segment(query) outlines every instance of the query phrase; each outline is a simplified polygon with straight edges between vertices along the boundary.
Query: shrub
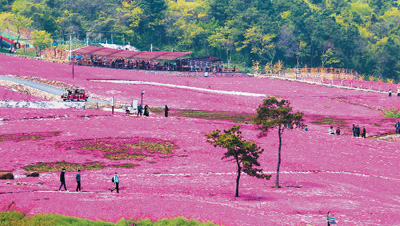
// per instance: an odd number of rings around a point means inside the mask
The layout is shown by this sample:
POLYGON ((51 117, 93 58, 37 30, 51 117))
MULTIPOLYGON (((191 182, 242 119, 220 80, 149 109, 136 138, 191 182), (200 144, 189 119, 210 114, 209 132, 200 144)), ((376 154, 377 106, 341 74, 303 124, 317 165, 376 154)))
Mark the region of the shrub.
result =
MULTIPOLYGON (((15 226, 28 226, 32 225, 49 226, 61 226, 65 225, 78 226, 178 226, 218 226, 210 222, 203 223, 192 219, 188 220, 183 217, 178 217, 171 219, 161 219, 153 223, 150 219, 144 219, 136 221, 132 219, 126 220, 124 217, 115 224, 110 222, 106 222, 99 220, 95 221, 73 217, 68 216, 64 216, 57 214, 36 214, 28 218, 28 213, 8 208, 7 210, 0 212, 0 225, 15 226)), ((12 202, 9 207, 13 204, 12 202)))
POLYGON ((104 153, 104 158, 112 160, 132 159, 141 160, 147 157, 147 153, 173 154, 172 150, 179 148, 172 142, 158 139, 150 138, 129 137, 127 138, 109 138, 87 139, 59 142, 56 143, 55 146, 64 148, 67 150, 96 151, 100 151, 104 153))
POLYGON ((49 162, 47 163, 43 162, 40 162, 26 166, 23 168, 27 171, 48 172, 56 172, 60 171, 64 168, 69 171, 76 171, 77 169, 86 170, 91 170, 102 169, 107 167, 122 168, 133 168, 140 165, 134 164, 110 165, 105 165, 104 163, 100 162, 88 162, 83 164, 64 162, 49 162))
POLYGON ((13 141, 18 142, 28 140, 43 140, 43 139, 48 137, 59 136, 60 134, 60 132, 39 132, 37 133, 22 133, 10 134, 6 134, 0 135, 0 141, 13 141))
POLYGON ((396 118, 400 118, 400 108, 398 109, 397 110, 394 106, 393 108, 385 110, 383 110, 383 114, 385 117, 396 118))

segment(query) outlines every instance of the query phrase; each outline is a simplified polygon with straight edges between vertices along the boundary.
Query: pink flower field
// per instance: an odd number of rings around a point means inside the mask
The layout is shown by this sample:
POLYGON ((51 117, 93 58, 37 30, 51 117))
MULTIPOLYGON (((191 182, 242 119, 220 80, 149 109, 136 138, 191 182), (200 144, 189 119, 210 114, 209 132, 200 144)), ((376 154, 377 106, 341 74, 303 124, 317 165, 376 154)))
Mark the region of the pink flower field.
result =
MULTIPOLYGON (((160 219, 181 216, 223 225, 242 226, 287 225, 326 225, 324 217, 328 211, 335 217, 338 225, 399 225, 400 199, 399 143, 394 140, 376 139, 380 136, 393 134, 396 119, 384 118, 381 110, 399 106, 400 97, 379 93, 342 89, 274 79, 245 77, 177 77, 134 71, 75 66, 76 78, 72 79, 71 66, 35 60, 0 55, 0 75, 36 77, 45 80, 61 82, 85 88, 92 97, 108 101, 113 96, 120 104, 129 105, 133 99, 140 99, 141 90, 145 90, 144 103, 154 107, 162 107, 167 104, 169 108, 238 113, 253 113, 266 95, 280 97, 290 100, 295 111, 301 111, 310 130, 306 132, 299 129, 285 130, 283 136, 282 159, 280 181, 282 188, 273 188, 276 174, 278 140, 277 131, 271 131, 267 137, 259 138, 254 125, 241 123, 244 138, 255 142, 265 150, 260 158, 261 168, 272 175, 271 180, 261 180, 243 174, 240 181, 239 198, 234 198, 236 173, 235 162, 221 160, 225 149, 215 148, 206 141, 205 133, 229 128, 235 123, 225 120, 209 120, 176 116, 166 117, 151 112, 149 117, 138 117, 117 112, 112 116, 110 111, 67 109, 44 109, 0 108, 0 118, 9 120, 0 121, 0 171, 13 171, 15 180, 0 180, 0 205, 5 206, 14 200, 18 207, 29 210, 33 213, 56 213, 95 220, 117 221, 123 217, 160 219), (76 187, 75 176, 77 167, 81 168, 83 193, 67 192, 54 192, 60 187, 58 166, 67 167, 66 184, 68 189, 74 192, 76 187), (353 123, 367 128, 367 139, 355 138, 350 135, 353 123), (107 189, 112 188, 111 178, 117 170, 120 180, 120 194, 112 193, 107 189), (328 126, 341 126, 345 135, 335 136, 327 134, 328 126), (144 84, 99 82, 95 80, 132 81, 149 82, 144 84), (25 172, 40 171, 40 177, 26 177, 25 172)), ((4 101, 9 91, 7 87, 0 87, 0 95, 4 101)))

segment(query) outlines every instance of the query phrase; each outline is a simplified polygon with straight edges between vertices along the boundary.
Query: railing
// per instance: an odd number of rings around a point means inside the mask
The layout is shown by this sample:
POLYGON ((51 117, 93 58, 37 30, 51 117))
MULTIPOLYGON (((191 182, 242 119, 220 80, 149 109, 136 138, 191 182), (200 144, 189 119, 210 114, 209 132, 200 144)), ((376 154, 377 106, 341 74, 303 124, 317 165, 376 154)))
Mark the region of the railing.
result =
POLYGON ((320 83, 335 86, 349 87, 354 88, 377 91, 384 92, 400 92, 398 84, 394 84, 394 80, 388 80, 388 82, 383 82, 383 79, 369 78, 369 81, 364 80, 365 76, 359 75, 356 71, 352 69, 336 68, 329 68, 286 68, 278 72, 270 72, 263 74, 255 74, 259 77, 269 76, 306 82, 313 83, 320 83))

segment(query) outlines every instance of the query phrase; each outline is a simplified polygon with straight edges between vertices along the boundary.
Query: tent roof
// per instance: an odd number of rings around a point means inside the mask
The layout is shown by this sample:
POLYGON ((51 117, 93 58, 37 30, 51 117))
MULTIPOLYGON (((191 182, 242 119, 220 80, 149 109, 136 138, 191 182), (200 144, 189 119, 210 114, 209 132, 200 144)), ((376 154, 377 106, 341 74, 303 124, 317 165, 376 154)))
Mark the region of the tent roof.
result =
POLYGON ((184 60, 188 61, 192 60, 193 61, 198 61, 213 62, 223 61, 223 59, 212 56, 202 56, 204 57, 199 57, 187 58, 184 60))
POLYGON ((156 52, 138 51, 120 50, 101 47, 87 46, 73 51, 73 55, 93 55, 110 57, 132 58, 140 60, 174 60, 190 54, 193 52, 156 52))

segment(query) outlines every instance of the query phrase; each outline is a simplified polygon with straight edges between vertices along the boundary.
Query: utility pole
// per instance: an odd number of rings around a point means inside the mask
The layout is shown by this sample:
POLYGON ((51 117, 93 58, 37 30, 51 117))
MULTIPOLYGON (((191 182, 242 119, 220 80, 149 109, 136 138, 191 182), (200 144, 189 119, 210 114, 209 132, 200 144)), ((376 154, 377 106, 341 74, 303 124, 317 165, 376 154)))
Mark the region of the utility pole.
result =
POLYGON ((143 98, 145 91, 142 91, 141 94, 141 106, 143 106, 143 98))

